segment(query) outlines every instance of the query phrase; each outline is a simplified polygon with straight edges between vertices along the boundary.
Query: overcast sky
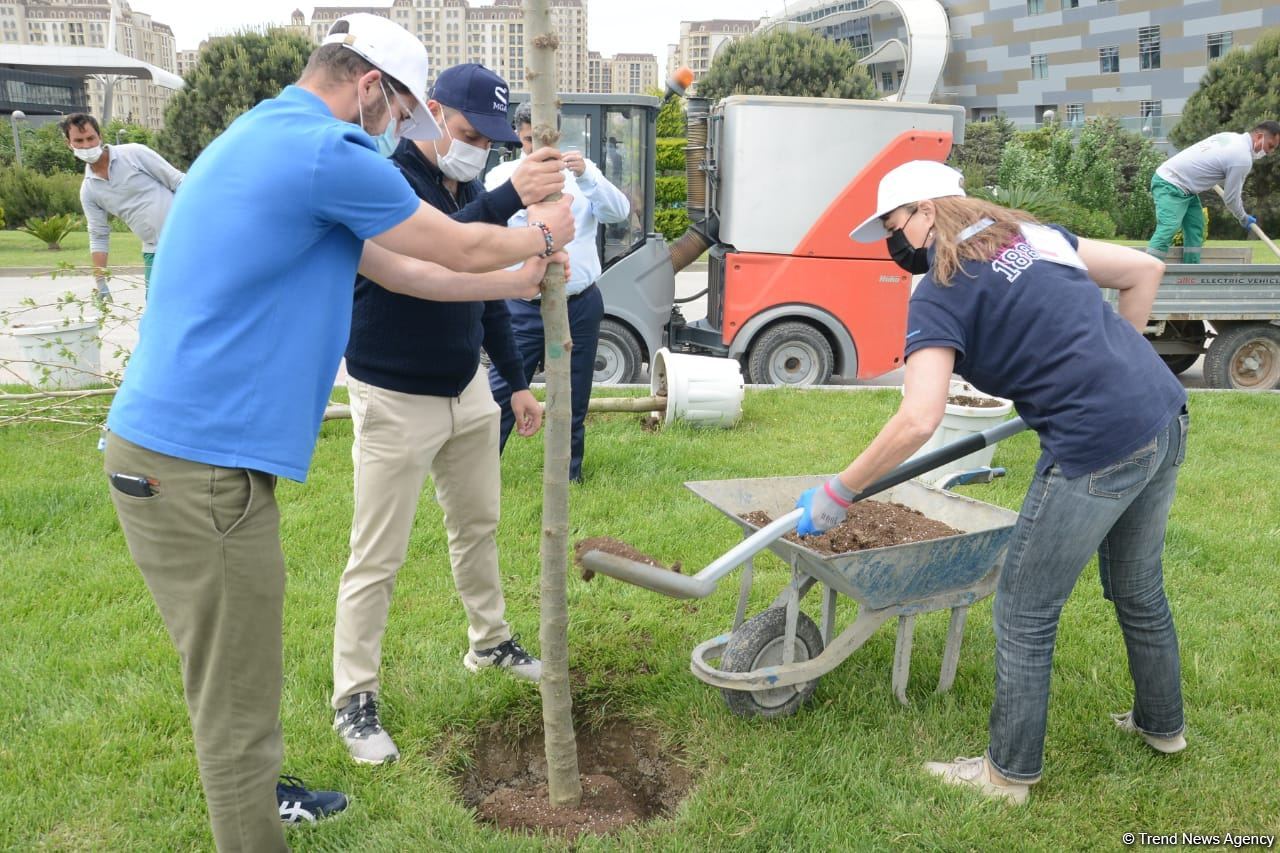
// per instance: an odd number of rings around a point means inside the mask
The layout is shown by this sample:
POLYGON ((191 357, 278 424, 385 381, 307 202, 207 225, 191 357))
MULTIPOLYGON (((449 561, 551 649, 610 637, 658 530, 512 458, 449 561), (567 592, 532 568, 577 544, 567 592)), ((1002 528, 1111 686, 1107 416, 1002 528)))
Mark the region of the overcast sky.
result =
MULTIPOLYGON (((777 13, 784 5, 781 0, 617 0, 589 0, 589 48, 610 55, 622 52, 654 53, 661 67, 665 66, 667 45, 678 40, 680 21, 718 18, 749 19, 777 13)), ((150 14, 156 20, 172 27, 179 50, 195 48, 208 35, 232 32, 245 26, 266 23, 287 23, 293 10, 300 8, 309 21, 314 4, 287 0, 129 0, 133 9, 150 14)), ((390 0, 363 0, 366 5, 390 5, 390 0)), ((472 6, 491 5, 491 0, 469 0, 472 6)), ((318 5, 362 5, 331 0, 318 5)))

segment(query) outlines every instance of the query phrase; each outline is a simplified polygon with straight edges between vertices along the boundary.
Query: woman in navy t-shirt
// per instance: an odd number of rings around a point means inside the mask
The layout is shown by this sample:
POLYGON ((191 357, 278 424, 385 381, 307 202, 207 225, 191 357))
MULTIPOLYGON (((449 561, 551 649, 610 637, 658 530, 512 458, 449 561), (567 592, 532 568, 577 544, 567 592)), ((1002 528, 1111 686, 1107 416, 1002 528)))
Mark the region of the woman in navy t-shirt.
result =
POLYGON ((861 243, 886 239, 895 262, 922 277, 910 300, 903 402, 869 446, 841 473, 801 496, 801 534, 824 531, 842 520, 853 496, 906 459, 932 435, 943 416, 953 371, 984 392, 1013 400, 1020 416, 1040 435, 1043 452, 1013 531, 992 612, 996 637, 996 688, 985 755, 925 766, 947 782, 975 786, 986 794, 1021 802, 1041 776, 1052 658, 1059 616, 1080 572, 1096 551, 1104 594, 1113 602, 1126 644, 1135 693, 1130 710, 1112 717, 1119 729, 1139 735, 1158 752, 1177 752, 1185 747, 1177 638, 1163 585, 1161 555, 1166 525, 1187 438, 1186 393, 1141 335, 1164 268, 1161 262, 1136 250, 1076 237, 1063 229, 1038 225, 1030 215, 964 196, 959 173, 939 163, 918 160, 889 171, 879 186, 877 212, 850 235, 861 243), (1106 303, 1098 287, 1119 290, 1118 310, 1106 303))

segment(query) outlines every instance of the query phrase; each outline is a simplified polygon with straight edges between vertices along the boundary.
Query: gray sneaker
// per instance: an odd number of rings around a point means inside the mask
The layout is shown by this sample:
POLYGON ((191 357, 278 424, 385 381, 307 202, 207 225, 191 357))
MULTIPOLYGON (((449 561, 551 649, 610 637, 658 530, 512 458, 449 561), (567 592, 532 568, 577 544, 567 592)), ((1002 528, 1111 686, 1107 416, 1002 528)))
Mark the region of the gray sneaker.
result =
POLYGON ((541 661, 528 654, 519 643, 519 634, 495 647, 482 650, 470 650, 464 655, 463 664, 470 672, 478 672, 483 669, 490 668, 504 669, 514 677, 536 683, 540 680, 542 668, 541 661))
POLYGON ((381 726, 377 710, 376 693, 362 692, 347 697, 341 709, 336 712, 333 727, 343 739, 353 760, 367 764, 381 764, 397 760, 399 755, 398 749, 389 735, 381 726))
POLYGON ((1132 710, 1119 714, 1112 714, 1111 717, 1118 728, 1123 732, 1140 734, 1143 740, 1152 748, 1162 753, 1169 754, 1177 753, 1185 749, 1187 745, 1185 737, 1182 732, 1172 736, 1161 736, 1153 735, 1138 729, 1132 718, 1132 710))
POLYGON ((924 766, 925 770, 948 784, 971 787, 988 797, 1002 799, 1017 805, 1025 804, 1029 793, 1029 784, 1003 779, 987 761, 985 755, 974 758, 957 758, 951 762, 927 762, 924 766))

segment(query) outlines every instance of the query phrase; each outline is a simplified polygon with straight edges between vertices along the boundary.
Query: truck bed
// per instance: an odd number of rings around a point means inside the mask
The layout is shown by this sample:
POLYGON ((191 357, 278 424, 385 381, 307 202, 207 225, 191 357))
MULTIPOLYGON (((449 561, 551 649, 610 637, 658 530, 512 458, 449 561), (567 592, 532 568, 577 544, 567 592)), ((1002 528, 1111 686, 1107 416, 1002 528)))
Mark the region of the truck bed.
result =
MULTIPOLYGON (((1280 320, 1280 265, 1240 264, 1168 264, 1151 312, 1151 320, 1280 320)), ((1114 303, 1118 297, 1118 291, 1104 290, 1108 300, 1114 303)))

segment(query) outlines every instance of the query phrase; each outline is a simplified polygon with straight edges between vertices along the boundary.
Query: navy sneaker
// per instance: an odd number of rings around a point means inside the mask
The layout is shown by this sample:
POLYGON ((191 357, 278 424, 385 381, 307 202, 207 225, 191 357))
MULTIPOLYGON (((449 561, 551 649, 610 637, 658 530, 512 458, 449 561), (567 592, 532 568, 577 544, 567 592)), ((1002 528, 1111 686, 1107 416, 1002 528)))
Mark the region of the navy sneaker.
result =
POLYGON ((334 791, 309 790, 301 780, 292 776, 281 776, 277 786, 277 797, 280 819, 285 824, 311 823, 344 810, 348 804, 347 798, 344 794, 334 791))

